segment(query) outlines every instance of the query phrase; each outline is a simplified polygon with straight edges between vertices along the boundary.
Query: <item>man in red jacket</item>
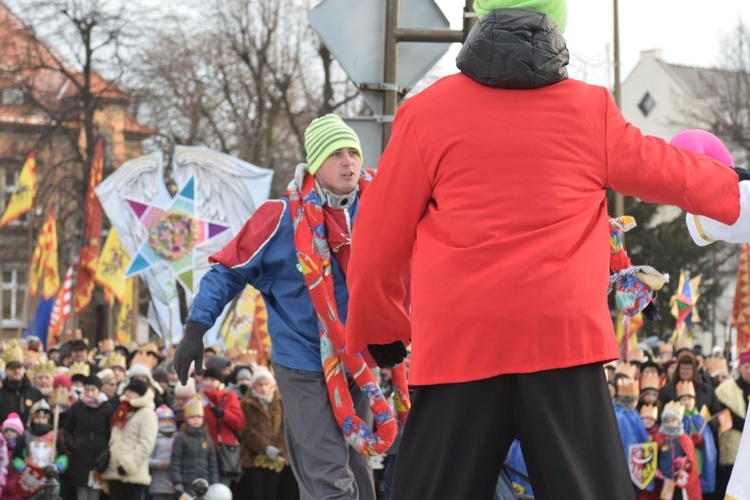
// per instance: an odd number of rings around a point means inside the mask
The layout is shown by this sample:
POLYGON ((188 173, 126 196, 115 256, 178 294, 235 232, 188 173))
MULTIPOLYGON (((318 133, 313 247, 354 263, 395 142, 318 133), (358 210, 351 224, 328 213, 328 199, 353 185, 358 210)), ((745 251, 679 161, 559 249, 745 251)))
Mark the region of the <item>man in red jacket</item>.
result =
POLYGON ((445 77, 401 106, 376 176, 363 200, 353 238, 348 280, 350 295, 346 350, 355 354, 368 345, 390 346, 395 352, 406 341, 412 341, 410 380, 417 390, 403 437, 393 485, 393 499, 490 498, 504 457, 514 437, 520 438, 536 498, 629 500, 634 497, 602 364, 619 357, 607 300, 609 240, 606 194, 608 187, 646 202, 670 204, 730 225, 740 217, 739 174, 707 157, 678 149, 657 138, 645 136, 622 117, 607 89, 567 78, 568 54, 562 34, 567 10, 562 0, 475 0, 475 9, 481 18, 456 59, 461 73, 445 77), (410 312, 403 306, 407 291, 409 282, 410 312))

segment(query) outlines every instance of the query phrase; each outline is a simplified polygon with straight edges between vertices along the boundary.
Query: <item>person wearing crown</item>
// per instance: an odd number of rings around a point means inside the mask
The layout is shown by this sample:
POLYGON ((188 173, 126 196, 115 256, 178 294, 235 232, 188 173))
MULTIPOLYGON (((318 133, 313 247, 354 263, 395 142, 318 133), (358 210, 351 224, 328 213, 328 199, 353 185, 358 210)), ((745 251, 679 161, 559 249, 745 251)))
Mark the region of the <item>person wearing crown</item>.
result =
POLYGON ((719 434, 719 472, 717 476, 717 491, 724 491, 731 475, 737 455, 743 430, 747 416, 750 399, 750 349, 739 354, 738 378, 730 377, 719 385, 716 390, 716 395, 721 404, 731 411, 733 428, 719 434))
POLYGON ((90 365, 86 362, 76 361, 70 364, 68 374, 71 380, 71 395, 77 400, 83 396, 84 390, 84 382, 91 374, 90 365))
POLYGON ((663 407, 667 402, 677 400, 676 387, 677 383, 681 381, 691 381, 695 387, 696 399, 696 407, 701 408, 705 405, 712 416, 722 410, 722 406, 716 397, 713 387, 708 383, 699 380, 698 363, 692 351, 687 347, 681 350, 677 358, 676 368, 670 381, 665 384, 660 391, 659 400, 663 407))
POLYGON ((71 356, 71 363, 86 363, 89 367, 89 374, 95 374, 99 369, 96 365, 89 360, 89 348, 85 339, 77 338, 70 342, 71 356))
POLYGON ((643 404, 639 410, 639 414, 648 435, 649 441, 655 441, 658 430, 658 407, 653 404, 643 404))
POLYGON ((696 405, 695 389, 691 381, 682 381, 677 383, 676 389, 678 401, 685 407, 683 422, 686 434, 690 436, 694 444, 697 461, 697 465, 700 476, 701 489, 703 494, 714 493, 716 484, 717 450, 711 428, 706 423, 705 418, 701 415, 696 405))
POLYGON ((55 370, 56 366, 54 362, 40 357, 34 364, 33 373, 33 385, 41 392, 45 399, 49 401, 49 398, 53 391, 53 386, 54 378, 56 374, 55 370))
POLYGON ((649 367, 646 371, 642 370, 642 374, 640 380, 640 385, 639 406, 644 404, 655 405, 658 403, 658 393, 661 383, 661 379, 659 373, 649 367))
POLYGON ((6 366, 5 371, 6 376, 0 389, 0 422, 5 421, 9 414, 14 412, 20 415, 23 422, 28 419, 30 407, 44 397, 38 388, 33 386, 26 375, 26 370, 24 362, 24 351, 20 345, 13 344, 6 347, 3 353, 3 360, 6 366))
MULTIPOLYGON (((647 442, 649 441, 648 434, 639 414, 635 409, 636 404, 639 393, 639 385, 638 380, 625 376, 616 376, 616 395, 614 400, 615 414, 626 459, 630 464, 630 446, 647 442)), ((621 373, 626 373, 635 374, 635 367, 624 361, 620 366, 628 368, 619 369, 621 373)), ((648 492, 654 487, 652 482, 646 488, 648 492)))
POLYGON ((662 421, 656 436, 656 442, 658 446, 658 466, 653 491, 649 492, 639 492, 638 500, 656 500, 660 498, 682 498, 688 500, 700 500, 702 496, 694 446, 692 440, 685 433, 682 420, 685 408, 679 403, 673 401, 666 404, 662 412, 662 421), (669 491, 672 496, 666 496, 669 491))
POLYGON ((17 450, 12 463, 14 470, 19 473, 17 489, 20 494, 27 498, 33 496, 42 489, 44 480, 43 469, 53 464, 61 475, 68 467, 68 458, 64 452, 64 446, 62 440, 53 427, 53 414, 50 405, 43 399, 32 405, 28 419, 22 450, 17 450))
POLYGON ((125 355, 117 351, 107 354, 102 361, 102 368, 107 369, 111 369, 114 373, 117 384, 124 382, 126 378, 127 366, 127 360, 125 355))

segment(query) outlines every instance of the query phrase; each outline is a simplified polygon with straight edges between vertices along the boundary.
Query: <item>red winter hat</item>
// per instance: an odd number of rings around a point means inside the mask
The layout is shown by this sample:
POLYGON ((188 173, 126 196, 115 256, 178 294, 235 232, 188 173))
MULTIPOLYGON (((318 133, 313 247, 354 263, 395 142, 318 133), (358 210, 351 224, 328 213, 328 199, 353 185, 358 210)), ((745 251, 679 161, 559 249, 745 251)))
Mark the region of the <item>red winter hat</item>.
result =
POLYGON ((750 363, 750 348, 748 351, 739 355, 740 364, 750 363))
POLYGON ((53 389, 57 389, 61 387, 64 387, 70 390, 72 385, 70 377, 66 374, 60 374, 55 377, 53 383, 53 389))
POLYGON ((20 435, 24 435, 24 426, 18 414, 14 412, 10 413, 5 421, 2 425, 2 432, 9 428, 14 430, 20 435))

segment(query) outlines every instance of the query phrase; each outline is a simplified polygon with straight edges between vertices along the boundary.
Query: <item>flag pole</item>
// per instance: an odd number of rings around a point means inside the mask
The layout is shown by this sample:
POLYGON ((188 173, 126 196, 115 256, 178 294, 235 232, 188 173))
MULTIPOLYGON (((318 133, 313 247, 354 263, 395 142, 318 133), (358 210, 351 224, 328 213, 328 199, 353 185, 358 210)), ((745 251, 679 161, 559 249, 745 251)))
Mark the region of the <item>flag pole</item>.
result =
POLYGON ((139 278, 135 275, 133 285, 133 291, 131 317, 131 341, 135 341, 137 344, 137 327, 139 312, 139 304, 140 286, 140 282, 139 278))

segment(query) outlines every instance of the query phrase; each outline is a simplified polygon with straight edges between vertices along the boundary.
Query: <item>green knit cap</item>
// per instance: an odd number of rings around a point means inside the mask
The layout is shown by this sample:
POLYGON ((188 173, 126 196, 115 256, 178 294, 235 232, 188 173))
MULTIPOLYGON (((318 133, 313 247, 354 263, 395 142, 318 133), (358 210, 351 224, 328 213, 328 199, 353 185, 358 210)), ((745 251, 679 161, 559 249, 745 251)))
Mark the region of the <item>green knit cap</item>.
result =
POLYGON ((507 8, 525 8, 544 13, 551 17, 561 31, 564 32, 567 24, 567 5, 565 0, 474 0, 474 9, 480 19, 488 13, 496 9, 507 8))
POLYGON ((357 150, 362 159, 362 150, 359 138, 354 130, 345 123, 338 115, 328 114, 312 121, 305 131, 305 148, 309 173, 314 175, 327 158, 336 150, 347 147, 357 150))

